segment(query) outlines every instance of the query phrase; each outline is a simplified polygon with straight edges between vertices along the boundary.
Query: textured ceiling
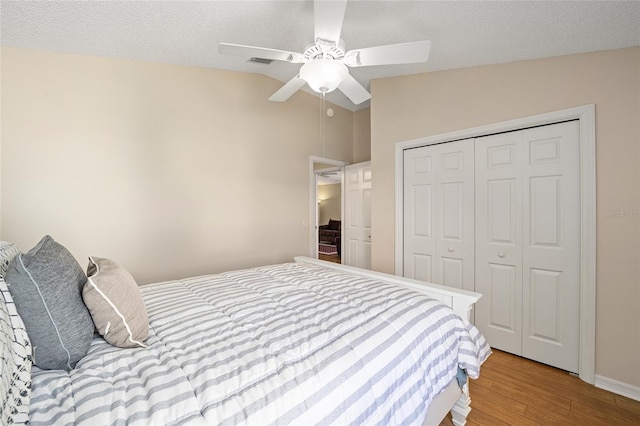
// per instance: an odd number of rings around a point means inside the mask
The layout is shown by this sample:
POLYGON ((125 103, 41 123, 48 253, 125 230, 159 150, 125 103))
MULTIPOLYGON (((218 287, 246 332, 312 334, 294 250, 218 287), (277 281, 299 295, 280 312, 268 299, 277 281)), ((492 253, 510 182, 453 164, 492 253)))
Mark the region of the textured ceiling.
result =
MULTIPOLYGON (((249 63, 246 58, 219 55, 218 42, 244 44, 300 52, 313 41, 313 1, 293 1, 55 1, 39 2, 2 0, 1 9, 1 45, 224 69, 265 74, 284 82, 296 75, 301 65, 278 62, 267 65, 249 63)), ((352 0, 347 6, 341 37, 349 49, 420 40, 432 40, 431 55, 427 64, 365 67, 350 70, 351 74, 367 88, 371 79, 456 68, 634 46, 640 45, 640 1, 374 1, 352 0)), ((327 100, 352 110, 360 109, 368 104, 356 106, 338 91, 327 94, 327 100)))

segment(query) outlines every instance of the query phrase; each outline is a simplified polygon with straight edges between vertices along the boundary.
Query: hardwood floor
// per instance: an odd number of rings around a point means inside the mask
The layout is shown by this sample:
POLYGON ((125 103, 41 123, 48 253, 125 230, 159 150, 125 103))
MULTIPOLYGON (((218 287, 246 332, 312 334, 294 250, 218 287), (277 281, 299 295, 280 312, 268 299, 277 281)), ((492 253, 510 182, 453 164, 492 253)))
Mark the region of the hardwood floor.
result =
POLYGON ((341 258, 337 254, 335 255, 328 255, 321 253, 318 254, 318 259, 336 263, 341 263, 341 258))
MULTIPOLYGON (((491 425, 590 425, 640 425, 640 402, 597 388, 564 371, 493 349, 493 353, 482 366, 479 380, 470 380, 471 410, 467 420, 468 426, 491 425)), ((452 426, 450 413, 440 426, 452 426)))

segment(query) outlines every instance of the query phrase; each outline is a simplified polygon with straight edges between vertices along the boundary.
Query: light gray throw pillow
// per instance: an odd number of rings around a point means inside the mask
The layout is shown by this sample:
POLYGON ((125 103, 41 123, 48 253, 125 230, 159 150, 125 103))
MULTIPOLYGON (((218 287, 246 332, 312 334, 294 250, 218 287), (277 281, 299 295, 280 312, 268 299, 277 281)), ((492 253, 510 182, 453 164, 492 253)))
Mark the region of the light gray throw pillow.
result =
POLYGON ((149 334, 149 323, 146 309, 138 286, 132 275, 125 269, 113 260, 95 257, 89 257, 89 264, 87 270, 87 281, 83 290, 83 299, 90 312, 97 330, 111 345, 124 348, 141 347, 147 347, 144 343, 149 334))
POLYGON ((82 288, 86 281, 86 276, 80 266, 67 249, 55 241, 49 236, 45 236, 36 246, 27 253, 17 255, 10 264, 5 278, 19 314, 23 320, 34 350, 34 364, 43 369, 71 370, 87 353, 94 333, 94 325, 88 310, 82 299, 82 288))

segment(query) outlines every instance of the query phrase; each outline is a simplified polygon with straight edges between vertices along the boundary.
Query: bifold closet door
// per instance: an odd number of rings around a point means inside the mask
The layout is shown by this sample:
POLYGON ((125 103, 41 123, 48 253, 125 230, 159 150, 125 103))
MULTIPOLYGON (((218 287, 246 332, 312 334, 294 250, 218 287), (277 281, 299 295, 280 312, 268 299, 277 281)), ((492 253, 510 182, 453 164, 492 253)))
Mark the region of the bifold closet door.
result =
POLYGON ((470 290, 474 290, 474 151, 473 138, 449 143, 404 150, 404 208, 404 237, 403 272, 404 276, 424 281, 470 290))
POLYGON ((579 359, 580 227, 579 123, 573 121, 480 138, 476 138, 476 288, 483 296, 476 306, 476 324, 487 338, 491 346, 573 372, 577 372, 579 359))
POLYGON ((475 313, 476 324, 485 335, 491 346, 518 355, 522 355, 522 314, 523 310, 522 279, 522 191, 521 163, 523 136, 521 132, 510 132, 476 139, 476 192, 477 200, 476 223, 476 291, 483 294, 482 299, 476 304, 475 313))

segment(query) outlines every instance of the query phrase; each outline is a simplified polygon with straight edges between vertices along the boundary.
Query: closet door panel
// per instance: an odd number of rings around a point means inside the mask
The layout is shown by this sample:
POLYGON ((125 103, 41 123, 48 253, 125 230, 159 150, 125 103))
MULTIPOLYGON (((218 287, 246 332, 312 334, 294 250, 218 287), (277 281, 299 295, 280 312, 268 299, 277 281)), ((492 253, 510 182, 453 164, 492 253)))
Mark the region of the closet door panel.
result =
POLYGON ((440 188, 441 194, 441 206, 442 206, 440 227, 441 231, 441 238, 453 241, 460 241, 464 238, 463 231, 463 226, 464 214, 463 210, 464 200, 464 182, 443 183, 440 188))
POLYGON ((432 185, 423 185, 419 184, 412 187, 409 194, 409 203, 414 209, 405 209, 405 241, 409 240, 413 249, 405 257, 405 267, 406 271, 405 276, 416 279, 426 281, 432 281, 432 260, 434 249, 432 214, 433 203, 432 200, 432 185))
POLYGON ((406 264, 413 269, 406 271, 404 276, 423 281, 432 282, 432 262, 433 260, 431 255, 417 254, 410 254, 411 258, 408 262, 405 259, 406 264))
POLYGON ((464 270, 465 268, 464 259, 445 257, 440 257, 441 284, 444 285, 456 288, 463 289, 464 283, 464 270))
POLYGON ((523 260, 524 323, 523 355, 568 371, 577 372, 579 356, 580 234, 580 214, 579 125, 576 121, 523 130, 526 159, 523 169, 524 181, 523 193, 528 194, 523 201, 523 225, 524 229, 523 260))
POLYGON ((410 197, 410 202, 414 207, 410 212, 410 227, 408 228, 411 232, 410 235, 412 238, 421 239, 425 241, 433 238, 432 210, 433 206, 433 189, 431 184, 416 184, 411 188, 410 197))
POLYGON ((434 231, 435 211, 434 188, 435 180, 433 170, 434 155, 432 151, 420 149, 411 149, 404 152, 404 234, 404 276, 415 279, 433 282, 433 258, 435 254, 435 241, 434 231))
POLYGON ((521 159, 518 148, 521 141, 521 134, 516 132, 478 138, 476 140, 475 182, 476 186, 476 230, 475 234, 476 254, 476 290, 484 295, 476 305, 476 324, 485 335, 491 346, 520 355, 522 351, 522 200, 520 170, 521 159))
POLYGON ((561 325, 563 321, 562 298, 563 288, 563 275, 561 271, 544 270, 532 268, 529 272, 529 282, 531 298, 530 305, 530 321, 527 327, 529 331, 530 338, 545 341, 552 344, 561 344, 564 339, 563 332, 561 325))
POLYGON ((562 247, 562 242, 560 241, 562 221, 561 195, 562 191, 562 176, 553 175, 534 177, 529 179, 529 204, 530 210, 529 219, 529 241, 531 246, 544 248, 549 247, 562 247))
POLYGON ((507 179, 494 179, 486 181, 487 201, 486 211, 487 222, 485 225, 487 228, 487 238, 489 243, 508 245, 515 248, 516 238, 516 229, 517 223, 514 213, 516 209, 516 184, 517 182, 515 178, 507 179))
MULTIPOLYGON (((488 286, 491 290, 488 292, 489 316, 488 324, 492 327, 514 335, 517 333, 519 328, 515 310, 517 294, 519 293, 517 288, 518 282, 516 278, 517 274, 517 270, 513 265, 493 264, 489 264, 488 269, 489 275, 488 286)), ((519 345, 515 345, 512 349, 519 350, 519 345)))
POLYGON ((372 236, 371 203, 372 192, 371 187, 371 170, 366 168, 363 172, 362 210, 361 248, 362 252, 361 254, 359 267, 367 269, 371 269, 372 236))
POLYGON ((440 237, 438 241, 438 257, 440 262, 438 270, 440 274, 437 283, 456 288, 464 288, 465 281, 469 282, 471 278, 465 280, 464 247, 464 220, 465 216, 464 207, 464 182, 451 182, 440 185, 440 194, 439 227, 440 237))
POLYGON ((357 266, 362 252, 361 236, 362 220, 362 192, 359 188, 360 177, 357 170, 347 171, 345 167, 346 180, 347 184, 345 194, 345 218, 344 235, 345 241, 344 246, 345 254, 343 263, 352 266, 357 266))
POLYGON ((475 287, 474 219, 475 188, 474 183, 474 139, 469 139, 443 144, 433 147, 438 157, 436 172, 435 200, 436 204, 436 249, 438 265, 435 271, 434 282, 439 284, 473 291, 475 287))

